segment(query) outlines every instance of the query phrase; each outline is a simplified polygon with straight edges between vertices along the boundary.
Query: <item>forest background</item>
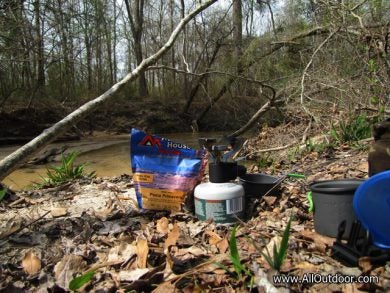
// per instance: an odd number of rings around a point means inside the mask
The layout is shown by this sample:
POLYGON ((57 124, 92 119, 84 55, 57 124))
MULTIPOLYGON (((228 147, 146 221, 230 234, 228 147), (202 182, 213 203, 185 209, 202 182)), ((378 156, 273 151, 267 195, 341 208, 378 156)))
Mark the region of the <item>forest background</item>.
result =
MULTIPOLYGON (((157 64, 141 72, 137 82, 127 84, 112 101, 78 126, 81 130, 112 129, 122 132, 134 126, 148 128, 155 131, 223 130, 241 128, 240 134, 259 122, 259 118, 271 125, 282 121, 288 115, 295 115, 297 109, 318 125, 331 125, 341 119, 350 119, 363 114, 378 120, 384 117, 388 111, 390 62, 389 58, 390 2, 383 0, 358 1, 292 0, 279 1, 271 0, 220 1, 196 17, 188 24, 171 49, 157 64), (264 113, 271 109, 272 113, 264 118, 264 113)), ((3 126, 0 132, 2 137, 36 135, 49 125, 109 88, 164 44, 180 19, 197 5, 197 1, 115 0, 89 0, 75 1, 53 0, 5 0, 0 6, 0 119, 3 126)))

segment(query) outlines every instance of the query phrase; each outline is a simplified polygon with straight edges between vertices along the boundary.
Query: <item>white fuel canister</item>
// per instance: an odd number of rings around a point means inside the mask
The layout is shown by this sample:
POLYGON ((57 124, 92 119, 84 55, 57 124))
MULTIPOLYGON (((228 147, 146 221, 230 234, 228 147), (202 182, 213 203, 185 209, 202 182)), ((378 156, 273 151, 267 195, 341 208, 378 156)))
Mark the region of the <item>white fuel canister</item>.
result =
POLYGON ((203 183, 197 186, 194 191, 195 209, 195 213, 198 219, 203 220, 213 219, 215 223, 226 224, 232 224, 238 221, 238 218, 243 218, 245 205, 244 198, 244 189, 242 185, 238 183, 227 182, 225 183, 213 183, 209 182, 207 183, 203 183))

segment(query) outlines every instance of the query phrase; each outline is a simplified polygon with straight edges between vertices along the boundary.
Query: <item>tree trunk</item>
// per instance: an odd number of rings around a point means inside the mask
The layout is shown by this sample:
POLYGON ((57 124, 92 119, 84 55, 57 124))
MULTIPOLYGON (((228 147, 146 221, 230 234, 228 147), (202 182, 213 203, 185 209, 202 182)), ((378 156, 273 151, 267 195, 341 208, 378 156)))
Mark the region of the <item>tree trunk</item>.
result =
POLYGON ((45 85, 45 81, 44 56, 44 44, 42 35, 41 30, 41 24, 40 19, 41 15, 40 10, 40 2, 41 1, 37 0, 34 2, 35 18, 35 27, 36 41, 37 63, 37 87, 42 89, 45 85))
MULTIPOLYGON (((125 3, 130 23, 130 25, 133 37, 133 43, 134 51, 137 63, 138 66, 143 61, 142 46, 143 22, 144 18, 144 0, 135 0, 135 7, 132 14, 130 3, 129 4, 129 0, 125 0, 125 3)), ((141 98, 148 96, 147 83, 145 73, 145 71, 141 70, 138 81, 139 85, 139 94, 141 98)))
POLYGON ((88 4, 87 0, 83 0, 83 9, 84 14, 83 18, 84 32, 83 30, 84 36, 84 40, 86 51, 87 76, 87 82, 88 98, 91 93, 93 87, 92 80, 92 49, 90 37, 90 24, 89 13, 88 4))
POLYGON ((270 13, 271 22, 273 33, 276 39, 277 36, 276 33, 275 23, 274 16, 272 8, 270 4, 270 1, 266 1, 266 4, 270 13))
POLYGON ((114 15, 113 26, 113 71, 114 83, 118 82, 117 81, 117 68, 118 70, 116 53, 117 41, 117 7, 116 0, 114 0, 113 3, 113 11, 114 15))
POLYGON ((17 168, 18 164, 24 161, 30 156, 37 152, 77 122, 95 110, 109 99, 125 85, 139 77, 141 71, 143 71, 148 67, 157 62, 172 46, 185 25, 198 14, 205 9, 217 1, 218 0, 210 0, 204 2, 184 18, 180 22, 170 36, 168 40, 156 53, 145 59, 130 73, 100 96, 88 102, 49 128, 45 130, 37 137, 8 156, 0 161, 0 181, 12 171, 17 168))
MULTIPOLYGON (((182 53, 182 57, 185 59, 187 59, 187 36, 187 31, 185 27, 184 29, 183 36, 182 53)), ((187 96, 188 88, 188 79, 187 75, 184 75, 183 78, 183 96, 185 97, 187 96)), ((184 0, 180 0, 181 10, 180 8, 181 17, 183 18, 185 14, 185 4, 184 0)))
POLYGON ((243 70, 242 67, 241 57, 242 55, 242 5, 241 0, 233 0, 233 36, 235 49, 234 54, 236 66, 236 73, 237 75, 241 75, 243 70))

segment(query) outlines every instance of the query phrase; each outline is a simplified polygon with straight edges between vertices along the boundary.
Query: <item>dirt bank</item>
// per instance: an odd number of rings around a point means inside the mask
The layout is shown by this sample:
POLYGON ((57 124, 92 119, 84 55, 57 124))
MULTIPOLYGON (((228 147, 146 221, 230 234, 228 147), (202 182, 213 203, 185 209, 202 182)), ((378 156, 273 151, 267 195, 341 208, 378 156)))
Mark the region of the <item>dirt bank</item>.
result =
MULTIPOLYGON (((123 100, 108 103, 77 124, 59 139, 64 140, 71 140, 96 131, 104 131, 114 133, 128 133, 132 127, 147 129, 154 133, 191 132, 192 119, 190 114, 179 114, 183 105, 178 103, 154 100, 130 101, 123 100)), ((0 124, 7 126, 0 128, 0 145, 23 143, 28 141, 64 117, 78 106, 61 106, 53 102, 52 104, 40 104, 30 109, 17 106, 4 110, 0 118, 0 124)), ((199 124, 199 131, 228 131, 237 129, 244 125, 262 103, 253 98, 248 97, 246 102, 238 104, 230 100, 216 104, 205 118, 199 124)), ((197 103, 192 110, 192 116, 197 116, 195 115, 208 104, 202 103, 197 103)), ((273 123, 280 121, 281 115, 274 113, 266 117, 280 117, 269 121, 273 123)))

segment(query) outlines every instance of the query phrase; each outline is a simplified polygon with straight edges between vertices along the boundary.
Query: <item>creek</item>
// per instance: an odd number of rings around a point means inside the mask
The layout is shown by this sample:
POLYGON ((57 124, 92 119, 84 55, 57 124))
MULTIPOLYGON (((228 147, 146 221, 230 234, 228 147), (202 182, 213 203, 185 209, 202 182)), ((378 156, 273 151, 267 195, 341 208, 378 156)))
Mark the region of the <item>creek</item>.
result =
MULTIPOLYGON (((65 145, 68 151, 75 151, 81 154, 76 158, 76 163, 86 163, 86 169, 88 172, 95 171, 98 177, 111 177, 118 176, 122 174, 131 174, 130 159, 130 150, 129 135, 100 135, 102 134, 83 138, 81 140, 57 143, 50 144, 46 149, 55 147, 60 148, 65 145)), ((43 165, 36 165, 28 164, 16 170, 2 181, 10 188, 14 190, 30 189, 33 182, 41 182, 41 178, 46 176, 47 167, 60 165, 59 161, 43 165)), ((199 149, 198 138, 203 137, 212 137, 219 138, 224 134, 220 132, 192 133, 188 132, 186 133, 178 133, 160 134, 161 137, 166 137, 176 142, 185 144, 190 147, 199 149)), ((18 148, 18 146, 0 147, 0 159, 2 159, 18 148)))

